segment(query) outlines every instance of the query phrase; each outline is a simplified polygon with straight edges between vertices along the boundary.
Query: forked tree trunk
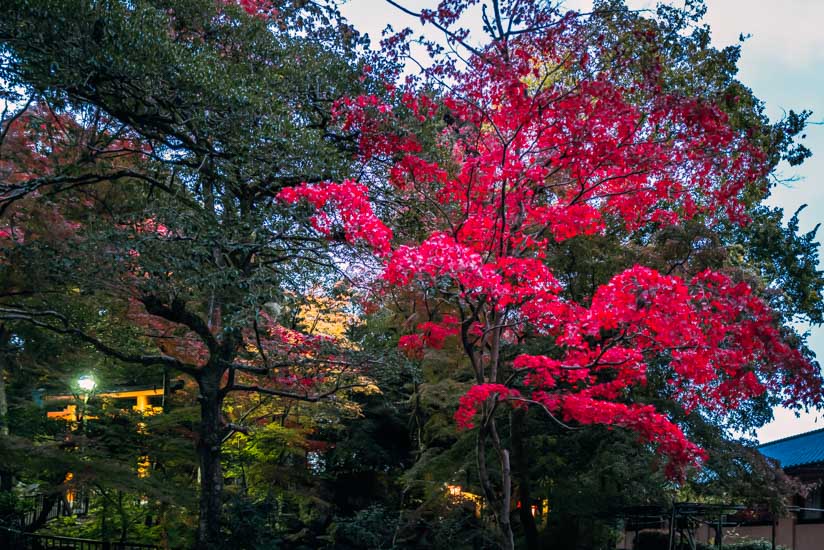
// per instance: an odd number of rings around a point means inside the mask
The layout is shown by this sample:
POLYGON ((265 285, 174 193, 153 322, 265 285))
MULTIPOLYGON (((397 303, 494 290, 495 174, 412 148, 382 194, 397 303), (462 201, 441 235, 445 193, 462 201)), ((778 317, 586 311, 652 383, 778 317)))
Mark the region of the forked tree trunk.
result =
POLYGON ((498 524, 503 538, 504 548, 508 550, 515 548, 514 541, 514 535, 511 523, 512 495, 512 479, 510 457, 510 451, 503 446, 497 431, 496 421, 493 417, 490 421, 490 433, 494 448, 499 458, 501 478, 501 490, 500 509, 498 517, 498 524))
POLYGON ((514 534, 512 530, 510 518, 511 500, 511 476, 509 460, 509 451, 501 447, 496 431, 495 420, 491 419, 487 426, 481 426, 478 432, 476 443, 476 457, 478 464, 479 477, 485 498, 492 509, 499 532, 501 547, 505 550, 514 550, 514 534), (501 492, 496 491, 492 483, 486 459, 486 447, 488 439, 492 439, 498 456, 501 473, 501 492))
MULTIPOLYGON (((478 431, 476 442, 476 457, 480 482, 485 497, 493 512, 499 532, 501 547, 506 550, 514 550, 514 534, 512 530, 510 514, 512 502, 511 494, 512 486, 510 451, 503 444, 499 436, 494 415, 495 404, 489 400, 481 406, 481 418, 485 419, 478 431), (500 479, 499 491, 493 484, 486 458, 487 443, 491 441, 498 460, 500 479)), ((484 372, 482 357, 468 340, 466 324, 462 328, 462 340, 465 351, 470 358, 475 369, 476 382, 483 385, 487 380, 498 382, 498 366, 500 355, 500 342, 501 328, 497 326, 499 321, 498 315, 494 313, 488 322, 490 339, 489 348, 488 371, 484 372)))

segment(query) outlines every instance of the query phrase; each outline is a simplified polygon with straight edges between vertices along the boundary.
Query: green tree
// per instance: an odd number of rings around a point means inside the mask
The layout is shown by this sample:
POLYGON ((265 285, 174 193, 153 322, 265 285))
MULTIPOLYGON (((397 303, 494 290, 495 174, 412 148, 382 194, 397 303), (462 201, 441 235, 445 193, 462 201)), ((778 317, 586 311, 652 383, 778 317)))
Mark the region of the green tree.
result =
POLYGON ((14 177, 4 178, 0 206, 10 226, 26 228, 35 204, 58 213, 60 200, 74 206, 62 244, 12 237, 5 250, 21 258, 25 272, 44 269, 45 281, 23 281, 8 290, 27 299, 4 299, 2 318, 56 333, 137 368, 156 365, 191 377, 198 383, 200 419, 195 429, 200 473, 198 546, 211 548, 220 541, 223 474, 221 466, 222 440, 237 428, 228 424, 222 410, 226 395, 236 391, 260 392, 303 401, 317 401, 359 381, 348 366, 329 373, 321 361, 286 359, 282 340, 277 343, 278 305, 316 285, 332 269, 327 240, 308 236, 274 198, 281 189, 302 182, 338 178, 353 169, 349 152, 356 137, 336 131, 329 113, 334 99, 359 91, 356 34, 340 20, 333 6, 303 2, 243 3, 246 8, 207 0, 67 3, 48 1, 10 3, 0 26, 0 75, 7 93, 32 98, 29 107, 55 114, 45 123, 44 162, 21 166, 3 141, 3 155, 15 168, 14 177), (104 331, 73 314, 75 305, 62 299, 74 292, 107 313, 104 331), (285 369, 294 367, 293 376, 318 382, 308 388, 285 382, 285 369), (114 333, 129 330, 146 336, 125 343, 114 333), (55 138, 65 154, 49 155, 46 148, 55 138))

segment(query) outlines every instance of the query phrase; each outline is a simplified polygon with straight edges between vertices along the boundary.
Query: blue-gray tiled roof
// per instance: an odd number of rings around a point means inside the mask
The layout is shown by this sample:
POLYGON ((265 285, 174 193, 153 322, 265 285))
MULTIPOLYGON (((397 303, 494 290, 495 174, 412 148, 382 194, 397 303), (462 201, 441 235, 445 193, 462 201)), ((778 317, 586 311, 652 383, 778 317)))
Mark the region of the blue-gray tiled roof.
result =
POLYGON ((782 468, 787 468, 817 463, 824 463, 824 429, 817 430, 793 436, 758 446, 759 451, 766 456, 778 460, 782 468))

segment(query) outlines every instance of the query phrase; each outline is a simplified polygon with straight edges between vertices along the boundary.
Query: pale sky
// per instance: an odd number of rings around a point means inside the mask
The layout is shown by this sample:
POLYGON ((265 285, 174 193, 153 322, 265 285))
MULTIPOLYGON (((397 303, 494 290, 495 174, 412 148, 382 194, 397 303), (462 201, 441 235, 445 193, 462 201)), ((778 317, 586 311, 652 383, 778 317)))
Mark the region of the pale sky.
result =
MULTIPOLYGON (((814 0, 708 0, 707 20, 713 30, 713 42, 720 46, 736 43, 740 32, 753 35, 743 45, 740 63, 740 80, 753 89, 755 95, 765 102, 769 116, 777 120, 786 109, 808 109, 814 111, 811 120, 824 122, 824 39, 820 24, 824 17, 824 1, 814 0)), ((790 187, 776 188, 769 203, 782 207, 789 216, 802 204, 809 204, 800 216, 801 230, 808 230, 824 220, 824 125, 809 125, 805 143, 813 152, 813 157, 797 168, 783 167, 782 175, 802 178, 790 187)), ((824 427, 824 417, 820 414, 805 414, 798 418, 787 410, 775 410, 775 420, 757 432, 759 439, 764 442, 824 427)), ((824 330, 813 328, 808 342, 820 358, 824 360, 824 330)), ((819 241, 824 235, 823 230, 819 235, 819 241)))
MULTIPOLYGON (((824 17, 824 0, 705 0, 708 8, 706 20, 711 25, 713 44, 719 47, 737 43, 740 34, 752 35, 743 45, 739 68, 739 79, 753 90, 756 96, 765 102, 769 116, 776 121, 786 111, 808 109, 814 111, 811 120, 824 122, 824 32, 820 29, 824 17)), ((800 231, 807 231, 824 220, 824 124, 808 126, 805 143, 814 153, 801 167, 780 167, 780 176, 800 178, 790 187, 775 188, 769 203, 783 208, 787 218, 802 204, 809 204, 800 217, 800 231)), ((349 0, 341 10, 357 28, 370 34, 376 45, 381 31, 389 22, 397 29, 409 26, 416 30, 416 20, 399 12, 383 0, 349 0)), ((760 441, 765 442, 824 427, 824 414, 802 414, 799 419, 789 411, 778 409, 775 413, 775 420, 756 432, 760 441)), ((812 327, 809 343, 820 358, 824 358, 824 329, 812 327)), ((401 4, 413 9, 436 6, 437 0, 399 0, 401 4)), ((566 7, 587 10, 592 2, 587 0, 567 0, 566 7)), ((631 7, 650 8, 655 2, 648 0, 628 0, 631 7)), ((824 229, 818 238, 824 237, 824 229)))

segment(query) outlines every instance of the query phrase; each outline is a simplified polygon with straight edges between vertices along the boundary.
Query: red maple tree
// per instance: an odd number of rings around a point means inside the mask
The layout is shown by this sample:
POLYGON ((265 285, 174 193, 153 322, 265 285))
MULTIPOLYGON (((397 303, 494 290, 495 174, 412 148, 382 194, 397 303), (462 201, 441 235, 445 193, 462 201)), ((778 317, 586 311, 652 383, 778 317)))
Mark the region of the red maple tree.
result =
MULTIPOLYGON (((760 186, 771 168, 764 151, 731 123, 723 110, 707 98, 661 90, 658 65, 628 80, 628 63, 584 32, 576 14, 563 15, 514 1, 489 29, 495 39, 483 50, 467 46, 470 54, 463 67, 449 61, 429 66, 427 82, 443 85, 437 98, 410 83, 402 92, 388 84, 388 97, 364 96, 340 101, 336 109, 345 129, 359 131, 362 160, 389 161, 388 178, 398 205, 427 212, 417 219, 423 239, 390 244, 392 233, 367 206, 367 187, 351 182, 304 186, 281 193, 287 203, 305 199, 320 211, 313 220, 318 230, 328 234, 335 215, 349 241, 364 241, 384 257, 383 292, 401 288, 427 299, 427 317, 398 344, 411 357, 421 357, 425 348, 442 348, 448 336, 456 336, 473 370, 475 385, 461 399, 455 419, 462 428, 477 428, 477 459, 484 495, 493 507, 507 547, 512 547, 510 454, 497 429, 495 415, 503 407, 539 406, 561 422, 630 428, 669 458, 668 473, 678 479, 689 465, 699 465, 705 455, 666 414, 632 399, 632 388, 645 385, 649 364, 667 363, 671 393, 686 411, 700 409, 722 414, 768 391, 789 406, 820 405, 822 380, 818 368, 784 340, 772 312, 748 285, 722 273, 706 270, 687 280, 639 265, 617 274, 584 301, 571 300, 549 263, 550 251, 561 241, 615 230, 631 235, 651 227, 673 225, 699 217, 708 225, 721 218, 746 222, 744 192, 760 186), (445 121, 434 148, 423 148, 407 121, 445 121), (502 347, 527 341, 543 340, 554 353, 502 359, 502 347), (496 487, 486 462, 488 444, 499 458, 500 482, 496 487), (508 17, 526 32, 505 31, 500 22, 508 17)), ((451 43, 466 45, 464 31, 448 31, 469 2, 441 2, 438 12, 424 12, 420 18, 446 31, 451 43)), ((405 32, 386 42, 403 53, 405 32)))

